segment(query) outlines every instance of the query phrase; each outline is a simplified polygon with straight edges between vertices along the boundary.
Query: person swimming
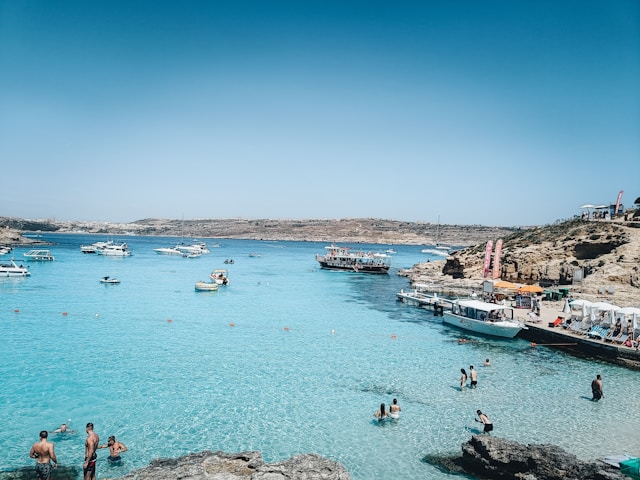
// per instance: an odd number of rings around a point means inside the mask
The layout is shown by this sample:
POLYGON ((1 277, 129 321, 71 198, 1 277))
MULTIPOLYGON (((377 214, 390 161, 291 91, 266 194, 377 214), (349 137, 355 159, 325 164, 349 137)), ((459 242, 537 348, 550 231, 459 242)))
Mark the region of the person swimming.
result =
POLYGON ((400 417, 400 413, 401 409, 397 402, 397 399, 394 398, 389 408, 389 417, 394 419, 398 419, 400 417))

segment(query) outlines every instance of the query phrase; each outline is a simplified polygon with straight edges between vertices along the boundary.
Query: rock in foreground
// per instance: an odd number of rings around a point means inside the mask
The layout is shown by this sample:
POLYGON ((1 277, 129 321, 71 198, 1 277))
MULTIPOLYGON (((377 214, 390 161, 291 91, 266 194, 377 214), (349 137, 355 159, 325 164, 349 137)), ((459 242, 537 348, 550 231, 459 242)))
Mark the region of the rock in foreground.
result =
POLYGON ((261 453, 256 451, 236 453, 232 453, 204 451, 175 459, 157 459, 152 461, 148 467, 133 471, 120 478, 123 480, 192 480, 350 480, 351 476, 341 464, 314 454, 307 454, 297 455, 285 461, 267 464, 263 460, 261 453))
MULTIPOLYGON (((440 463, 440 467, 456 465, 465 473, 470 474, 482 479, 511 480, 620 480, 628 478, 615 468, 602 462, 585 462, 580 460, 575 456, 554 445, 524 445, 488 435, 478 435, 462 445, 462 458, 440 463)), ((459 469, 451 468, 457 473, 461 473, 459 469)))

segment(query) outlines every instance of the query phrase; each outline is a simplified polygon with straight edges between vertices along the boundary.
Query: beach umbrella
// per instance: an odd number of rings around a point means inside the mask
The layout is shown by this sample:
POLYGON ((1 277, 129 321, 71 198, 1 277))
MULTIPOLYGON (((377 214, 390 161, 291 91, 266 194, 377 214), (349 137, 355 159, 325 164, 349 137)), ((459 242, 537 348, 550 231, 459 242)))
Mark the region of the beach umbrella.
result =
POLYGON ((596 302, 591 305, 592 308, 595 308, 600 311, 611 312, 616 312, 622 309, 621 308, 621 307, 605 302, 599 301, 601 302, 596 302))
POLYGON ((570 303, 572 307, 585 307, 583 306, 590 307, 593 303, 589 301, 584 299, 577 299, 570 302, 570 303))
POLYGON ((586 319, 589 313, 589 307, 585 304, 583 304, 582 307, 582 318, 583 320, 586 319))
POLYGON ((543 288, 537 285, 526 285, 519 288, 518 289, 519 292, 526 293, 541 293, 545 290, 543 288))
POLYGON ((494 282, 494 288, 509 289, 514 290, 519 288, 519 285, 514 283, 502 280, 501 280, 494 282))
POLYGON ((562 313, 569 314, 571 313, 571 307, 567 298, 565 300, 563 308, 562 313))

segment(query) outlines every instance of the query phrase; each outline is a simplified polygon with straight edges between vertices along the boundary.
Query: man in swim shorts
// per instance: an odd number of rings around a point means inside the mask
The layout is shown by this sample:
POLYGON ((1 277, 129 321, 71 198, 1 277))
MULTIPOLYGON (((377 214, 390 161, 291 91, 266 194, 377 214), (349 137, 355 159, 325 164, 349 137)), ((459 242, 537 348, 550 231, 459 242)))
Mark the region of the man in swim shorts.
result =
POLYGON ((101 445, 96 448, 110 448, 110 455, 106 458, 111 464, 120 463, 122 459, 120 454, 128 450, 126 446, 123 443, 116 441, 115 436, 109 436, 107 445, 101 445))
POLYGON ((389 412, 390 410, 389 416, 392 418, 397 419, 400 417, 400 413, 401 409, 397 402, 397 399, 394 398, 391 405, 389 407, 389 412))
POLYGON ((471 388, 476 388, 477 384, 477 377, 478 379, 477 371, 475 370, 473 365, 470 366, 470 371, 469 373, 471 380, 470 384, 471 388))
POLYGON ((87 423, 86 428, 87 437, 85 443, 85 457, 83 465, 84 480, 94 480, 95 478, 97 455, 96 451, 99 443, 99 437, 93 430, 94 426, 93 423, 87 423))
POLYGON ((602 378, 600 374, 598 374, 591 384, 592 392, 592 401, 598 401, 602 398, 604 397, 602 381, 602 378))
POLYGON ((53 468, 57 468, 57 458, 54 449, 54 444, 48 441, 48 431, 40 431, 40 440, 32 445, 29 456, 33 458, 37 459, 36 469, 36 473, 39 480, 48 480, 50 479, 53 468), (51 459, 54 463, 54 466, 51 465, 51 459))
POLYGON ((487 415, 483 413, 479 410, 477 410, 477 414, 480 420, 476 419, 476 421, 477 421, 484 424, 484 433, 489 433, 493 430, 493 426, 491 421, 487 415))

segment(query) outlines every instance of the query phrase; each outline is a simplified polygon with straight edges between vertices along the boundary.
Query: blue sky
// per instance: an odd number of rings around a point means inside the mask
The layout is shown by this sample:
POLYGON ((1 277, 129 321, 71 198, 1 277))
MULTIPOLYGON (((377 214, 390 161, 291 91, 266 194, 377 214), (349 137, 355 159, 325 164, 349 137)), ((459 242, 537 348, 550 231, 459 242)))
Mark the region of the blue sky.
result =
POLYGON ((145 218, 327 218, 370 217, 455 224, 514 225, 546 224, 578 213, 580 204, 613 202, 622 189, 627 207, 640 195, 640 2, 635 0, 569 1, 214 1, 113 0, 77 1, 0 0, 0 157, 4 179, 0 194, 0 216, 127 222, 145 218))

